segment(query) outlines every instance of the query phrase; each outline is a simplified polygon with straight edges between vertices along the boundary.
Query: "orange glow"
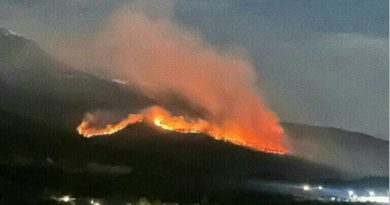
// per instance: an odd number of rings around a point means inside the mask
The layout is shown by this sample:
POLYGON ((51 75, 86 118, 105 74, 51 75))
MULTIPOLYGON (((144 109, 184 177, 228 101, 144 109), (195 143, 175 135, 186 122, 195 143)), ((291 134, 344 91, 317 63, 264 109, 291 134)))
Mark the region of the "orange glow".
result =
POLYGON ((143 121, 142 120, 143 116, 138 114, 134 115, 135 114, 129 114, 127 118, 123 120, 116 124, 109 124, 101 128, 98 128, 92 127, 90 120, 86 117, 82 122, 77 128, 78 133, 83 136, 88 138, 90 137, 102 135, 109 135, 117 132, 123 129, 129 125, 132 124, 143 121))
MULTIPOLYGON (((182 133, 200 133, 205 134, 218 140, 223 140, 238 145, 261 151, 279 154, 284 154, 288 152, 284 145, 280 143, 263 142, 260 137, 257 137, 255 133, 251 133, 242 128, 238 125, 232 124, 216 125, 202 119, 187 119, 183 116, 174 116, 167 110, 161 107, 154 106, 144 110, 139 114, 129 114, 127 118, 116 124, 109 124, 101 128, 96 128, 92 126, 91 120, 91 116, 84 119, 77 129, 79 133, 85 137, 89 137, 101 135, 109 135, 119 131, 132 124, 143 121, 158 127, 162 129, 182 133)), ((278 132, 284 132, 281 128, 278 132)))

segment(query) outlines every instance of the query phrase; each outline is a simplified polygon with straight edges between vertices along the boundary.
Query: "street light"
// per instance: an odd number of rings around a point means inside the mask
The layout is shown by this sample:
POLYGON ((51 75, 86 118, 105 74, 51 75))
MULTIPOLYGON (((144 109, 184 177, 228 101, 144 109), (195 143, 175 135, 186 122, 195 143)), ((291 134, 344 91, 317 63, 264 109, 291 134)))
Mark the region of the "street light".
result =
POLYGON ((309 191, 310 190, 310 186, 308 185, 303 185, 303 187, 302 187, 304 191, 309 191))

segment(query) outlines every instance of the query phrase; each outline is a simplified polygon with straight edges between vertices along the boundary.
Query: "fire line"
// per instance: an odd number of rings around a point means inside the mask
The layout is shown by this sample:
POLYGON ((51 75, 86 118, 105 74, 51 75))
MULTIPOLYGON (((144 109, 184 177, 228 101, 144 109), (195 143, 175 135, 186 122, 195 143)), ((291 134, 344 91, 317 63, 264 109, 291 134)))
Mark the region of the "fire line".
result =
POLYGON ((108 124, 102 127, 93 127, 93 116, 86 117, 77 128, 78 133, 88 138, 90 137, 102 135, 110 135, 120 131, 130 125, 144 121, 165 130, 182 133, 201 133, 214 138, 214 139, 226 141, 238 145, 250 148, 255 150, 277 154, 285 154, 289 151, 283 146, 273 148, 269 146, 246 142, 239 132, 234 129, 230 130, 228 129, 224 129, 205 120, 201 119, 188 120, 181 116, 174 116, 167 110, 161 107, 154 106, 144 110, 139 114, 130 114, 123 120, 115 124, 108 124))

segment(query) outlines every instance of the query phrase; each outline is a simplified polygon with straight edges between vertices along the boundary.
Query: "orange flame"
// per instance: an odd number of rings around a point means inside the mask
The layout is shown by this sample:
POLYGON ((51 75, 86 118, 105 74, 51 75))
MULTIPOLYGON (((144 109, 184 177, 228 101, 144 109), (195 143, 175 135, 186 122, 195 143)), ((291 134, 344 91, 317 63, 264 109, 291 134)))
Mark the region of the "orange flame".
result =
POLYGON ((96 128, 92 127, 91 122, 91 121, 93 117, 91 114, 88 114, 82 122, 77 128, 78 133, 88 138, 90 137, 102 135, 109 135, 117 132, 123 129, 129 125, 139 122, 141 122, 143 118, 143 115, 137 114, 129 114, 126 119, 123 120, 116 124, 109 124, 105 126, 102 128, 96 128))
POLYGON ((123 129, 129 125, 144 121, 166 130, 182 133, 202 133, 219 140, 227 141, 237 145, 248 147, 256 150, 278 154, 284 154, 289 151, 281 144, 277 145, 269 145, 260 141, 250 141, 241 135, 249 134, 233 125, 226 127, 225 126, 221 127, 202 119, 188 120, 181 116, 174 116, 168 111, 161 107, 154 106, 144 110, 139 114, 129 114, 127 118, 115 124, 108 124, 101 128, 93 127, 91 122, 94 119, 92 114, 88 114, 82 122, 77 128, 78 133, 86 137, 91 137, 101 135, 109 135, 117 132, 123 129))

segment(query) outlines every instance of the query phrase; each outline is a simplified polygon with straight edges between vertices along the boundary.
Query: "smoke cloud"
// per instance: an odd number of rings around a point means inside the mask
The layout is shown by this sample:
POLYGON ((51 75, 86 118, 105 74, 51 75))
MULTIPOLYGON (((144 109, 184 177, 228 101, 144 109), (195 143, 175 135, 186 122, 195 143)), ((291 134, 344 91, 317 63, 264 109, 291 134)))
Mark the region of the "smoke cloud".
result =
POLYGON ((130 88, 138 90, 145 95, 158 101, 168 102, 173 96, 179 96, 187 102, 192 107, 202 111, 202 118, 221 128, 227 133, 234 133, 238 140, 255 147, 282 151, 286 151, 283 141, 284 132, 278 121, 278 117, 267 107, 256 86, 257 79, 254 67, 244 53, 236 50, 224 50, 216 48, 208 43, 197 33, 178 25, 170 13, 165 8, 163 12, 153 12, 157 9, 139 5, 118 12, 96 37, 81 48, 74 49, 74 44, 68 44, 66 49, 58 52, 64 60, 73 65, 81 66, 91 72, 99 72, 112 78, 127 82, 130 88))

